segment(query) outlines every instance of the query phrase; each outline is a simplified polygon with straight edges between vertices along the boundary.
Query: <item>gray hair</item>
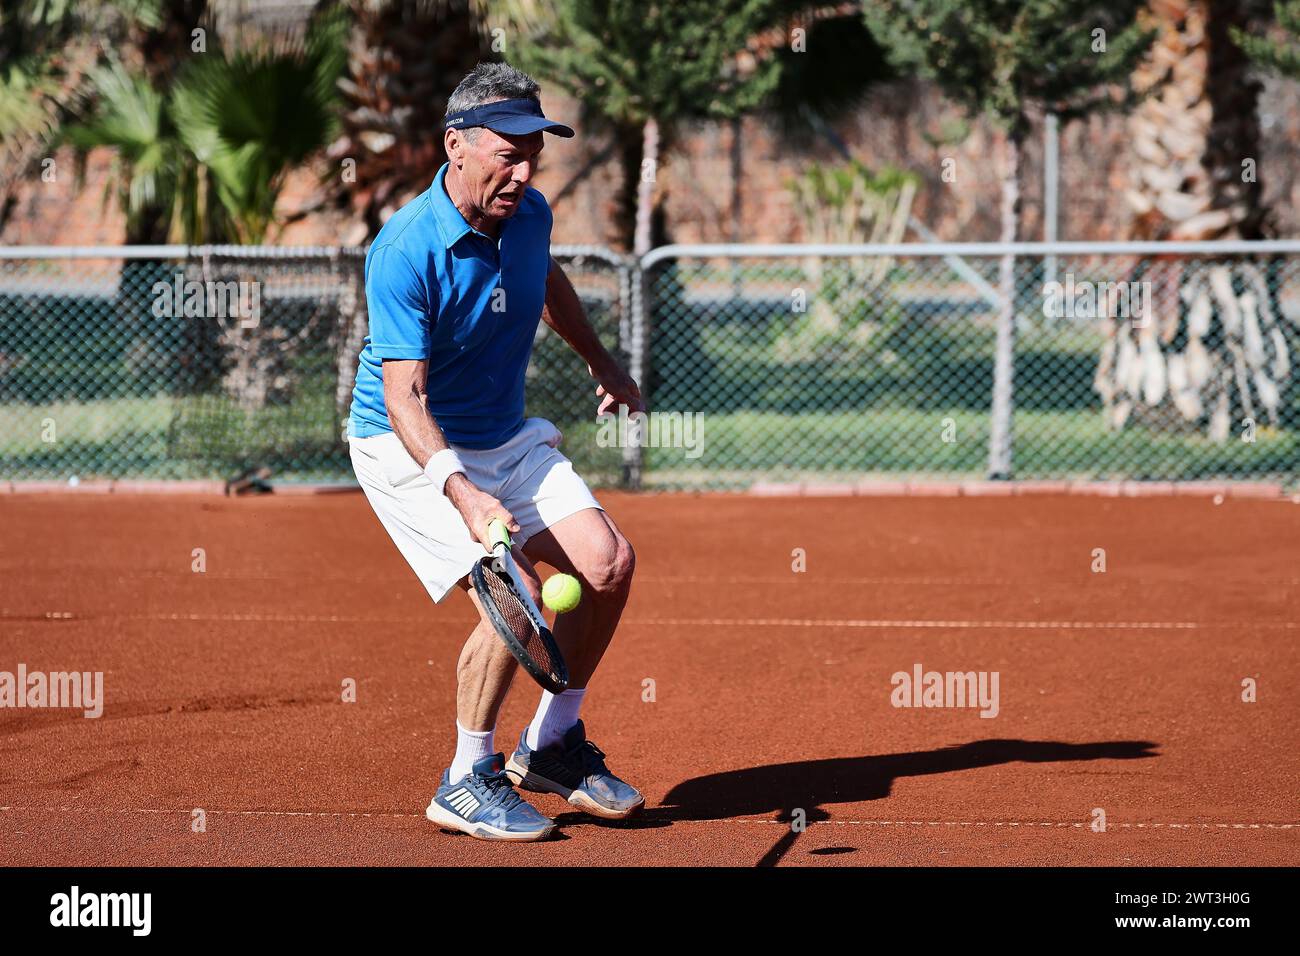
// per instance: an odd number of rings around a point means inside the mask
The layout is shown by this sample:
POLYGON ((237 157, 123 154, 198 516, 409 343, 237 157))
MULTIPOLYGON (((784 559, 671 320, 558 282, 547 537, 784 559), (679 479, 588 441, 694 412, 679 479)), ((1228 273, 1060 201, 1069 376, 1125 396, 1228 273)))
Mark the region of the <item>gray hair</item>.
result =
MULTIPOLYGON (((446 116, 504 99, 529 98, 539 100, 541 89, 538 83, 526 74, 503 62, 481 62, 462 79, 447 101, 446 116)), ((478 137, 478 128, 471 127, 463 131, 470 143, 478 137)))

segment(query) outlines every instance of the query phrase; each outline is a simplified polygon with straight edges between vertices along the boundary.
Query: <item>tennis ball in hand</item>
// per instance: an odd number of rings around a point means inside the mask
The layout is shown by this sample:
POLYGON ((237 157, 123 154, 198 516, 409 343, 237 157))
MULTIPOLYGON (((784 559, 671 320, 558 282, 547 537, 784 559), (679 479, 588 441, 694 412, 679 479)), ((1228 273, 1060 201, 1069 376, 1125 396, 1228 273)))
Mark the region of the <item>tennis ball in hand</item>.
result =
POLYGON ((562 613, 570 611, 578 605, 581 597, 581 590, 578 580, 572 576, 561 573, 557 573, 548 578, 543 586, 542 593, 543 601, 546 607, 558 613, 562 613))

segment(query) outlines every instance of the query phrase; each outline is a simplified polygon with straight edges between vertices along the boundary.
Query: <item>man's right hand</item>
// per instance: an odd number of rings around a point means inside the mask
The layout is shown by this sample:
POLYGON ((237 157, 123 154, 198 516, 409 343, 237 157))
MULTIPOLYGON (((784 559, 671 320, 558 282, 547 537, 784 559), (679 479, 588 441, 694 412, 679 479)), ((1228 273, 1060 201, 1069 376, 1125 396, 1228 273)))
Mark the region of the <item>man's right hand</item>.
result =
POLYGON ((501 519, 512 534, 520 531, 520 526, 511 513, 495 498, 477 488, 463 473, 457 472, 449 477, 443 491, 457 509, 471 532, 490 553, 493 546, 487 529, 492 519, 501 519))

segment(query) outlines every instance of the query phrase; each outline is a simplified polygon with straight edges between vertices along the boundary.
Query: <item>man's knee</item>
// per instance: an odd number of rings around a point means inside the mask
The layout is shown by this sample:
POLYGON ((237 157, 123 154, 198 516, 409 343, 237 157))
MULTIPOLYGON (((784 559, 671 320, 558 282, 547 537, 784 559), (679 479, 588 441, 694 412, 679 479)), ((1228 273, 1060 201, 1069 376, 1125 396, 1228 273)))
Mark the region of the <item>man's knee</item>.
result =
POLYGON ((581 570, 590 587, 599 594, 613 594, 625 591, 630 585, 635 568, 635 553, 631 545, 619 531, 611 529, 607 537, 595 550, 588 567, 581 570))

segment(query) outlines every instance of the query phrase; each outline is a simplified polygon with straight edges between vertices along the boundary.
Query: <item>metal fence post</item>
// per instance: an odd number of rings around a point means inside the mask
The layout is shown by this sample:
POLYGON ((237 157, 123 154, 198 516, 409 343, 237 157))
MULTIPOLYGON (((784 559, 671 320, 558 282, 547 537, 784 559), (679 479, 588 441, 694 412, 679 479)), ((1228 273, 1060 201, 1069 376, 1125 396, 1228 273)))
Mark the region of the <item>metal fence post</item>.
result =
MULTIPOLYGON (((629 257, 627 264, 621 271, 620 296, 626 295, 625 311, 627 336, 622 345, 628 360, 628 371, 645 395, 648 384, 646 380, 646 318, 648 309, 649 287, 647 272, 637 258, 629 257)), ((637 440, 626 440, 622 449, 624 486, 633 490, 641 489, 643 474, 643 453, 640 440, 640 429, 628 429, 628 435, 637 440)))
POLYGON ((1013 472, 1012 450, 1014 419, 1014 372, 1016 341, 1015 276, 1015 256, 1004 254, 1000 268, 1002 276, 1001 283, 1004 294, 997 318, 987 475, 991 479, 1010 479, 1013 472))

